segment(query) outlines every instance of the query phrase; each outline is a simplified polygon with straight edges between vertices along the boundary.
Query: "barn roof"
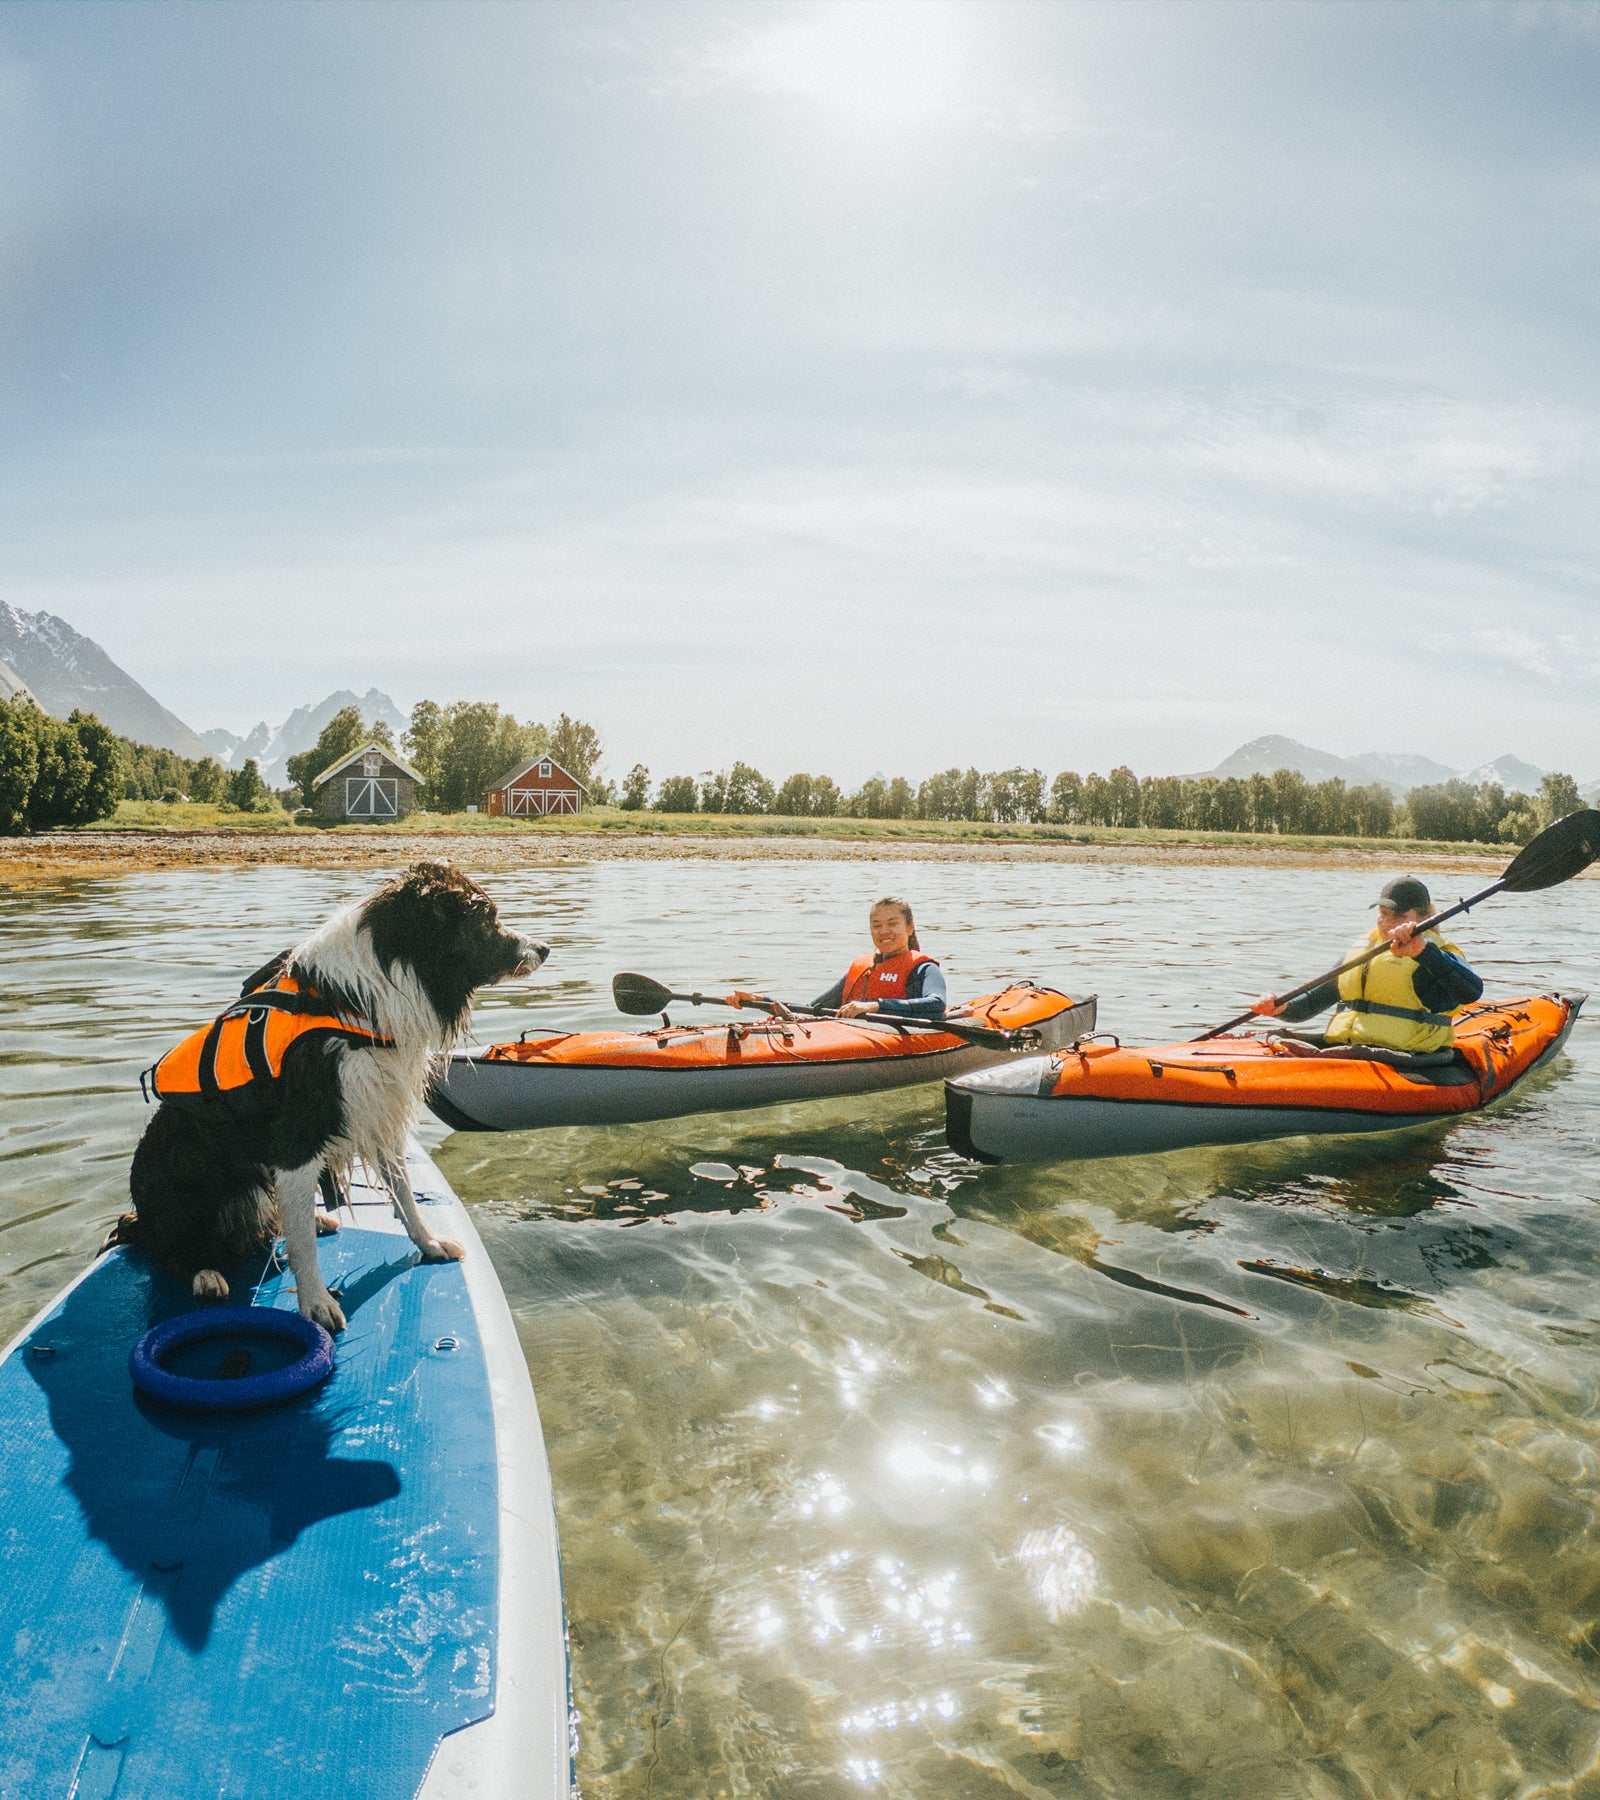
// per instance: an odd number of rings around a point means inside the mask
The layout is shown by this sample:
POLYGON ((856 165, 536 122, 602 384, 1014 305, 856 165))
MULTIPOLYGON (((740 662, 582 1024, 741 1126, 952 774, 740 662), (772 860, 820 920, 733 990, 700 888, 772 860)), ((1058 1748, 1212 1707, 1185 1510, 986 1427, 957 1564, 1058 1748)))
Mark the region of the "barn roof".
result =
POLYGON ((506 774, 490 784, 491 791, 507 788, 529 769, 542 762, 550 762, 553 771, 558 773, 580 791, 587 794, 587 787, 548 754, 537 754, 523 759, 506 774))
POLYGON ((351 752, 317 776, 312 783, 313 790, 346 768, 363 755, 375 752, 397 767, 410 778, 424 785, 422 776, 391 748, 375 741, 368 741, 351 752))

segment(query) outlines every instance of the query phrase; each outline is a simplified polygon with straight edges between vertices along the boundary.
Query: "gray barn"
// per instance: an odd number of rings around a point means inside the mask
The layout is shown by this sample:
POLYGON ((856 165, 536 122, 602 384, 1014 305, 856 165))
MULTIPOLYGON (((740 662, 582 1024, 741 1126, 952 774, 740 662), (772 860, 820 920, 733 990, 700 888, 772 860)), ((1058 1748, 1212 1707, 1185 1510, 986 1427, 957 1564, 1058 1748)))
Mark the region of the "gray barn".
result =
POLYGON ((321 821, 379 822, 403 817, 417 808, 422 778, 392 750, 375 742, 367 742, 322 772, 313 782, 313 815, 321 821))

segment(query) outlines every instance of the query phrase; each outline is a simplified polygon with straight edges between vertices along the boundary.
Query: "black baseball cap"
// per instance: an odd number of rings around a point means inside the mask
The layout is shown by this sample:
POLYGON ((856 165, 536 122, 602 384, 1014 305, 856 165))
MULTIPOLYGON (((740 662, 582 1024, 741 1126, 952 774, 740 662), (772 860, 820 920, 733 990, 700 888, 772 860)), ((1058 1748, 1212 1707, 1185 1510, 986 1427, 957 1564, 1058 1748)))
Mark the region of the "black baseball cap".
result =
POLYGON ((1382 889, 1378 900, 1374 903, 1374 907, 1385 907, 1401 913, 1417 910, 1425 913, 1431 911, 1432 904, 1429 890, 1421 880, 1413 877, 1398 877, 1387 883, 1382 889))

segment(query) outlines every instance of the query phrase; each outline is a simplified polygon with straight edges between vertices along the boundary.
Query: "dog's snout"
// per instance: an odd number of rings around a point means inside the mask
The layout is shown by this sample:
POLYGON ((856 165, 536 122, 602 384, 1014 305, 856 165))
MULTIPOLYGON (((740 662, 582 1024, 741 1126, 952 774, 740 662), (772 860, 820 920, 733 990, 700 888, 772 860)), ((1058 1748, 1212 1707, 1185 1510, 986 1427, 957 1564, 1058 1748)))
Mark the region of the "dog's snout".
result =
POLYGON ((521 955, 516 973, 521 975, 532 974, 546 961, 550 953, 550 946, 525 937, 521 942, 521 955))

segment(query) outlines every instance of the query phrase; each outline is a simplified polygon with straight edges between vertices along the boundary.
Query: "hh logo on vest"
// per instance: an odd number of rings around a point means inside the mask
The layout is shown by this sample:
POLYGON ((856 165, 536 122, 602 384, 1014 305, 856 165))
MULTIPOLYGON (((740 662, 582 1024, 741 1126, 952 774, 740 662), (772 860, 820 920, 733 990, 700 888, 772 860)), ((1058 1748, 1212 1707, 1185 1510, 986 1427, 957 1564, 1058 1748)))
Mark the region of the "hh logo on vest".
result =
POLYGON ((908 950, 877 961, 870 955, 857 958, 850 966, 845 978, 841 1004, 864 999, 876 1000, 907 997, 909 980, 914 970, 923 964, 936 963, 937 959, 920 952, 908 950))

